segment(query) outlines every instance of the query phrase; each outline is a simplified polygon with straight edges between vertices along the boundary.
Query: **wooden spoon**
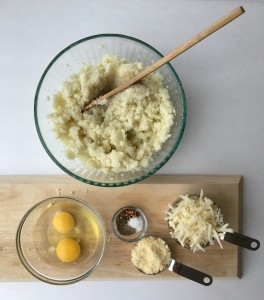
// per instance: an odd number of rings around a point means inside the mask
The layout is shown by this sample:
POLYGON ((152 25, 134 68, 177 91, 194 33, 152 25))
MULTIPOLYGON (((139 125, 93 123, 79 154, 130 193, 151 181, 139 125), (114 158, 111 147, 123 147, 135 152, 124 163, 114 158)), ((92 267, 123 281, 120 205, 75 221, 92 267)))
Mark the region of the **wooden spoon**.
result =
POLYGON ((106 104, 107 99, 124 90, 135 83, 148 75, 173 59, 207 37, 238 17, 245 12, 244 7, 240 6, 230 12, 225 16, 214 23, 207 28, 202 31, 165 56, 157 61, 153 64, 138 74, 122 84, 116 88, 94 100, 87 105, 83 108, 83 112, 88 110, 97 105, 101 105, 106 104))

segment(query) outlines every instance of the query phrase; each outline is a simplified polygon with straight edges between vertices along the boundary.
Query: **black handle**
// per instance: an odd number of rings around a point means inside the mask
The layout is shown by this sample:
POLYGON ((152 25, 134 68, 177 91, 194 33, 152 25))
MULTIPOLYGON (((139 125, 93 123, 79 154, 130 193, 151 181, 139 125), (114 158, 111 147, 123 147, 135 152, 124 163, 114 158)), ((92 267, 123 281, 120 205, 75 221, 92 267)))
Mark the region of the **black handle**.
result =
POLYGON ((253 251, 257 250, 260 246, 260 242, 259 241, 255 239, 241 234, 236 232, 231 233, 227 232, 226 232, 224 236, 223 240, 228 242, 253 251))
POLYGON ((174 260, 173 259, 168 269, 173 272, 182 276, 189 279, 206 286, 208 286, 212 284, 213 280, 211 276, 207 274, 187 266, 174 260))

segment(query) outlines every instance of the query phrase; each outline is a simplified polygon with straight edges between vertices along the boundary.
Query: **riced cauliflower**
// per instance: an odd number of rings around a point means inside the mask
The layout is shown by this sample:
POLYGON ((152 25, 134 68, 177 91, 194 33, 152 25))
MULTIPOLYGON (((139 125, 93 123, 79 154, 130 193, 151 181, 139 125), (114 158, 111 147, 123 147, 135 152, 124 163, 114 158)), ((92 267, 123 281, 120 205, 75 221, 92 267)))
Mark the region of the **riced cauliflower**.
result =
POLYGON ((113 56, 106 56, 96 65, 87 65, 63 83, 61 90, 55 95, 53 105, 54 111, 50 116, 53 130, 59 140, 64 144, 66 156, 71 159, 79 159, 88 168, 100 170, 105 173, 134 171, 146 167, 150 162, 154 154, 159 151, 164 143, 170 136, 170 129, 173 123, 175 112, 171 103, 168 91, 162 84, 162 76, 158 73, 152 74, 120 93, 110 98, 94 108, 92 113, 82 112, 82 108, 93 100, 121 84, 143 70, 143 65, 139 63, 129 63, 124 59, 113 56))

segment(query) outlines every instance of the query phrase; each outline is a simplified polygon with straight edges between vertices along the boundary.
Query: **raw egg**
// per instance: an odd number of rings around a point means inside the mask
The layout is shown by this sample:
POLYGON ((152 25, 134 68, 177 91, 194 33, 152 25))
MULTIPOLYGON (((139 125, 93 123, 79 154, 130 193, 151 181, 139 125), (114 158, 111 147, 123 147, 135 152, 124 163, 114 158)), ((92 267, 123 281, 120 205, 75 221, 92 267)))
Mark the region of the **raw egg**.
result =
POLYGON ((62 234, 64 234, 71 231, 74 227, 74 219, 70 213, 66 212, 57 212, 53 219, 53 226, 56 231, 62 234))
POLYGON ((75 240, 70 238, 64 238, 66 239, 62 239, 58 244, 56 249, 56 253, 59 259, 64 262, 71 262, 75 260, 79 257, 81 251, 79 243, 75 240))

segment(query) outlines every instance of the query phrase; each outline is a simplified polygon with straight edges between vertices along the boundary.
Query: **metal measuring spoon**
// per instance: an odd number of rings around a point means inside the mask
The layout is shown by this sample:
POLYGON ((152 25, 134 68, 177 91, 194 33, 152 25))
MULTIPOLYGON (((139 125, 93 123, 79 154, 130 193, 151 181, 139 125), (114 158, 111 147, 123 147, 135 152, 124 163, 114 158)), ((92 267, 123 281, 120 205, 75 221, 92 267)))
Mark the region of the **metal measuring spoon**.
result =
MULTIPOLYGON (((149 236, 142 239, 136 243, 132 250, 132 255, 136 248, 143 241, 147 241, 145 240, 149 239, 149 241, 155 242, 155 240, 159 240, 163 242, 164 247, 169 255, 169 263, 162 266, 163 268, 157 272, 153 273, 147 273, 141 268, 132 261, 133 265, 142 273, 148 275, 156 275, 162 272, 167 269, 168 270, 186 278, 194 281, 203 285, 208 286, 212 284, 213 280, 211 276, 207 274, 197 270, 178 262, 174 259, 171 258, 171 252, 166 242, 160 238, 152 237, 153 236, 149 236)), ((141 258, 141 262, 145 258, 147 261, 147 256, 142 255, 141 258)), ((147 252, 145 248, 142 253, 147 252)), ((159 255, 159 253, 155 253, 155 255, 159 255)))
MULTIPOLYGON (((260 248, 260 243, 257 239, 235 232, 231 232, 233 233, 227 232, 222 232, 223 236, 219 237, 220 239, 243 248, 255 251, 260 248)), ((195 201, 199 200, 201 196, 197 195, 189 195, 189 198, 193 199, 195 201)), ((179 202, 183 200, 182 198, 178 198, 172 205, 172 206, 176 207, 179 202)), ((213 201, 213 207, 220 210, 219 206, 213 201)), ((210 246, 209 242, 208 244, 204 245, 203 244, 203 248, 210 246)), ((169 231, 171 234, 171 229, 169 226, 169 231)), ((186 245, 185 248, 191 248, 186 245)), ((174 237, 173 239, 179 243, 174 237)))

